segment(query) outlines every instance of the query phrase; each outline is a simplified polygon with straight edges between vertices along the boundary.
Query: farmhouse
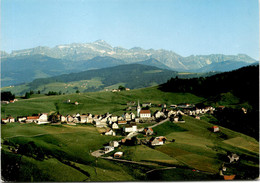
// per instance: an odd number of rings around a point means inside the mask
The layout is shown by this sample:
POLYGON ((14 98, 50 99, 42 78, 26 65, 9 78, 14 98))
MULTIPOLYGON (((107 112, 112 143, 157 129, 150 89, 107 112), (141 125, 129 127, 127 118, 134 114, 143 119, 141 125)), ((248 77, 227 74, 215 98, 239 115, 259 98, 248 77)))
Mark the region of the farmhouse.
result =
POLYGON ((130 132, 135 132, 139 130, 137 130, 137 126, 134 122, 133 124, 127 125, 123 127, 123 131, 127 133, 130 132))
POLYGON ((105 146, 104 148, 104 152, 105 154, 110 152, 114 151, 114 147, 110 146, 105 146))
POLYGON ((140 113, 140 118, 150 118, 151 116, 151 114, 150 110, 141 110, 140 113))
POLYGON ((119 121, 118 120, 118 125, 127 124, 127 122, 123 120, 119 121))
POLYGON ((18 122, 25 122, 26 121, 26 117, 20 117, 22 118, 18 118, 18 122))
POLYGON ((108 129, 105 133, 105 135, 110 135, 115 136, 116 134, 112 129, 108 129))
POLYGON ((62 115, 60 115, 60 119, 58 119, 62 122, 66 122, 66 117, 62 115))
POLYGON ((127 121, 131 121, 131 115, 129 113, 125 113, 124 117, 125 115, 125 120, 127 121))
POLYGON ((231 153, 231 154, 227 156, 229 158, 230 162, 231 163, 235 161, 238 161, 239 160, 239 156, 236 154, 235 153, 231 153))
POLYGON ((10 122, 8 123, 15 122, 15 119, 13 117, 9 117, 6 119, 2 119, 2 122, 6 123, 10 122))
POLYGON ((112 122, 116 122, 118 119, 118 117, 116 116, 111 116, 111 120, 112 122))
POLYGON ((165 143, 166 139, 166 137, 162 136, 158 136, 160 137, 154 137, 156 138, 152 137, 150 140, 150 142, 152 146, 163 145, 165 143))
POLYGON ((48 113, 41 113, 43 114, 39 115, 39 117, 38 121, 41 122, 47 122, 48 120, 48 113))
POLYGON ((38 122, 39 116, 29 116, 26 118, 26 122, 29 123, 35 122, 36 124, 37 120, 38 122))
POLYGON ((73 121, 73 117, 69 115, 68 114, 66 118, 68 119, 65 121, 69 122, 72 122, 73 121))
POLYGON ((159 111, 158 110, 155 114, 155 118, 157 119, 162 118, 160 117, 166 118, 165 114, 163 112, 159 111))
POLYGON ((129 114, 131 115, 131 120, 134 120, 135 118, 135 114, 133 113, 129 114))
POLYGON ((147 135, 153 135, 153 131, 154 132, 152 128, 144 128, 144 133, 147 135))
POLYGON ((117 123, 113 123, 112 125, 112 129, 119 129, 119 125, 118 127, 117 123))
POLYGON ((212 129, 213 132, 219 132, 219 127, 217 126, 213 126, 212 129))
POLYGON ((194 118, 200 120, 200 116, 197 116, 194 118))
POLYGON ((110 141, 109 144, 109 146, 116 147, 120 146, 119 145, 118 141, 110 141))

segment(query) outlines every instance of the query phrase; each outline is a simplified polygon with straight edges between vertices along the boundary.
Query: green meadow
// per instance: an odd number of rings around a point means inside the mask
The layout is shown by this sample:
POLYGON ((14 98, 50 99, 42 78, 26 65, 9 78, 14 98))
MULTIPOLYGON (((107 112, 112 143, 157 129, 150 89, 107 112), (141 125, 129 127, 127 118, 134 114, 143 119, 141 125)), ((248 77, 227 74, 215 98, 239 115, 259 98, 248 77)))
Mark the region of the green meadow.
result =
MULTIPOLYGON (((124 136, 105 136, 100 134, 98 129, 90 124, 79 124, 72 126, 64 124, 56 125, 49 124, 45 125, 12 123, 1 125, 2 165, 4 175, 10 180, 17 181, 127 181, 150 180, 209 180, 224 179, 219 174, 219 170, 225 160, 228 151, 239 154, 241 160, 227 169, 232 173, 237 175, 236 179, 254 179, 258 176, 259 168, 259 142, 253 138, 220 126, 220 132, 214 134, 210 129, 213 125, 207 121, 211 118, 206 115, 199 120, 187 116, 183 116, 185 123, 174 124, 169 121, 153 128, 157 136, 164 135, 167 139, 166 143, 161 146, 152 147, 144 145, 128 146, 122 145, 114 150, 124 152, 122 159, 148 163, 147 165, 133 164, 112 161, 93 157, 90 153, 101 148, 112 140, 121 140, 124 136), (27 155, 13 153, 10 148, 24 145, 34 141, 36 146, 41 148, 44 153, 44 159, 40 160, 27 155), (169 167, 174 169, 161 169, 169 167), (11 166, 13 171, 9 171, 11 166)), ((167 105, 183 103, 202 103, 206 99, 187 93, 177 93, 163 92, 154 87, 139 89, 114 93, 110 92, 95 92, 54 96, 34 95, 29 99, 22 99, 12 104, 2 105, 1 116, 10 115, 14 117, 31 115, 38 113, 58 111, 63 115, 81 113, 103 114, 107 112, 118 115, 122 115, 128 101, 140 101, 140 103, 150 102, 156 106, 151 108, 152 112, 160 109, 157 104, 167 103, 167 105), (67 99, 71 99, 71 104, 66 103, 67 99), (76 100, 80 105, 73 105, 76 100)), ((138 128, 150 126, 155 123, 147 124, 143 123, 138 125, 138 128)), ((143 139, 151 139, 149 136, 139 135, 143 139)))
MULTIPOLYGON (((156 88, 158 87, 148 87, 150 88, 139 89, 127 91, 115 92, 116 93, 106 91, 98 92, 93 92, 74 94, 51 96, 39 95, 42 97, 34 97, 34 94, 32 98, 26 99, 21 99, 15 103, 7 104, 8 105, 3 104, 1 112, 2 116, 6 116, 10 115, 14 117, 21 116, 31 115, 37 113, 47 113, 58 110, 62 115, 81 113, 80 114, 86 113, 99 114, 104 114, 108 112, 117 115, 122 115, 125 111, 127 101, 135 101, 139 100, 141 102, 139 103, 150 102, 153 104, 159 104, 166 103, 167 105, 187 102, 188 103, 198 103, 204 100, 203 98, 194 95, 189 93, 179 93, 163 92, 156 88), (71 100, 71 104, 66 103, 67 100, 71 100), (73 105, 77 101, 80 105, 73 105)), ((151 111, 153 112, 161 108, 152 108, 151 111)))

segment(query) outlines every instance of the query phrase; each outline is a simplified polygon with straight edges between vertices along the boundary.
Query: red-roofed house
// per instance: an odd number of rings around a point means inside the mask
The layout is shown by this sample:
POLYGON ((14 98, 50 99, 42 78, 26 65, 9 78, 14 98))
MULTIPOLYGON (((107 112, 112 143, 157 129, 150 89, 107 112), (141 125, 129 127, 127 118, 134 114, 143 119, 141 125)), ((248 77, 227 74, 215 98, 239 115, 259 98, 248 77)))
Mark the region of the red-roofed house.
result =
POLYGON ((28 123, 35 122, 35 123, 39 120, 39 116, 28 116, 26 119, 27 124, 28 123))
POLYGON ((144 133, 147 135, 153 135, 153 129, 151 128, 144 128, 144 133))
POLYGON ((212 128, 213 132, 218 132, 219 131, 219 127, 217 126, 213 126, 212 128))
POLYGON ((141 110, 140 113, 140 118, 150 118, 151 116, 151 114, 150 110, 141 110))
POLYGON ((161 145, 163 145, 165 143, 166 139, 166 137, 162 136, 158 136, 160 137, 154 137, 156 138, 152 137, 150 140, 150 142, 152 146, 161 145))

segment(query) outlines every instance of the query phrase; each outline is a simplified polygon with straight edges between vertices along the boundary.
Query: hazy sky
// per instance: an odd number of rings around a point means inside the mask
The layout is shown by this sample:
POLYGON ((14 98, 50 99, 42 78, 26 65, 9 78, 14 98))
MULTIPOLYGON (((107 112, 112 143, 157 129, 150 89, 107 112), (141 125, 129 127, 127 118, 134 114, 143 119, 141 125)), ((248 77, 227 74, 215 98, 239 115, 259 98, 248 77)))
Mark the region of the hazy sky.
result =
POLYGON ((77 43, 87 43, 100 39, 104 40, 113 46, 121 46, 127 48, 131 48, 136 46, 148 49, 150 48, 171 50, 183 56, 203 54, 213 54, 217 53, 228 54, 233 54, 244 53, 256 59, 259 57, 259 23, 258 0, 1 0, 1 49, 10 53, 11 51, 39 46, 46 46, 53 47, 60 44, 77 43))

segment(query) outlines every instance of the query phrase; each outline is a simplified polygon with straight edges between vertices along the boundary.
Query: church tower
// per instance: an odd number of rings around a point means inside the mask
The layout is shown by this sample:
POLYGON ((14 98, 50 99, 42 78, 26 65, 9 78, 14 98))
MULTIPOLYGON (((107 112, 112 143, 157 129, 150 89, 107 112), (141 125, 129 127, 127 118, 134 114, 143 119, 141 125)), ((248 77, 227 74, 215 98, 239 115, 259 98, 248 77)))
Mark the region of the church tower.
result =
POLYGON ((141 109, 140 104, 138 99, 137 113, 137 117, 140 117, 140 113, 141 109))

